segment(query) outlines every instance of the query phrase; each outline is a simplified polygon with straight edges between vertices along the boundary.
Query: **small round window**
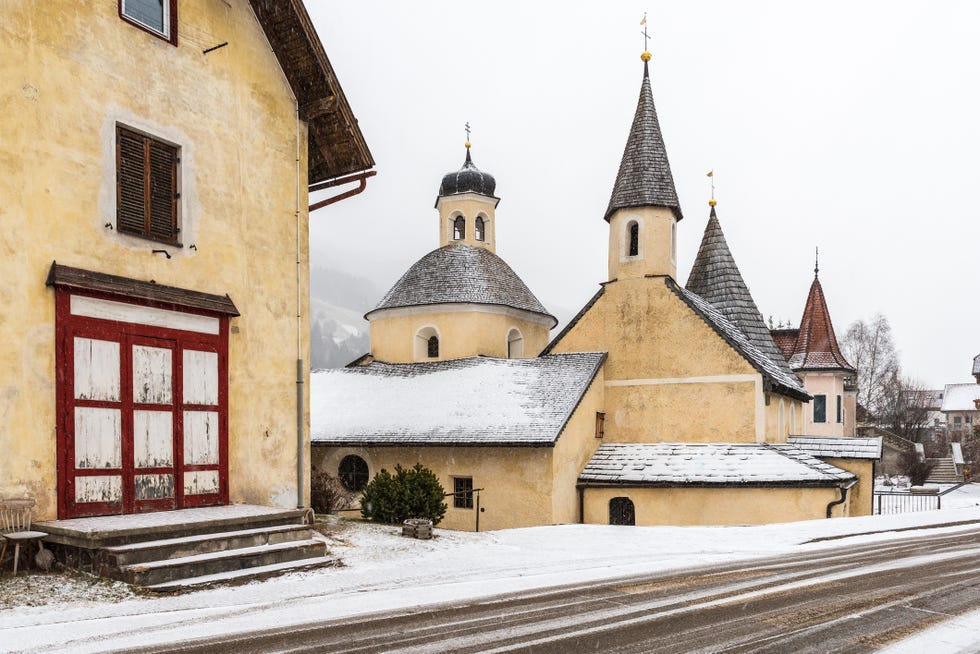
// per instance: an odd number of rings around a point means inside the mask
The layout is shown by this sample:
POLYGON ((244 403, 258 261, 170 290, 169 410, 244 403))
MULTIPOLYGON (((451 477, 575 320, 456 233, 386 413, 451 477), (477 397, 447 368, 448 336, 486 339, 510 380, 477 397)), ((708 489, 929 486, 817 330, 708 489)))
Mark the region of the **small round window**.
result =
POLYGON ((344 457, 339 466, 339 476, 342 483, 346 488, 352 491, 360 491, 367 485, 369 475, 367 463, 361 457, 354 455, 349 455, 344 457))

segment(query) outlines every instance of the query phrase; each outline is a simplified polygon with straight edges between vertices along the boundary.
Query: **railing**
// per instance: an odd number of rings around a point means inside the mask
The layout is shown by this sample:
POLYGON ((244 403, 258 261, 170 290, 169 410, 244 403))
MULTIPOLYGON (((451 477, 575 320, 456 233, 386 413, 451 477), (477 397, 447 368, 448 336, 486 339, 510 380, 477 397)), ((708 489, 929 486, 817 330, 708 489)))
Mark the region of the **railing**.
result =
POLYGON ((964 481, 941 492, 933 493, 898 492, 894 491, 874 491, 873 511, 875 515, 886 515, 934 510, 941 509, 941 497, 967 484, 971 481, 964 481))

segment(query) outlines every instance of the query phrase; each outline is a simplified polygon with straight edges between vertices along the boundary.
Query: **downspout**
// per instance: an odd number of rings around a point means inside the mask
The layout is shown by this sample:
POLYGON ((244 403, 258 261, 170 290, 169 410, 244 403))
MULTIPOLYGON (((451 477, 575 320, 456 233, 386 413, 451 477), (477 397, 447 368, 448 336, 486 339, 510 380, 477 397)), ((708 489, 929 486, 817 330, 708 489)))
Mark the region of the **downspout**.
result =
POLYGON ((584 524, 584 486, 580 485, 577 485, 578 497, 579 521, 578 519, 579 524, 584 524))
POLYGON ((296 343, 297 445, 297 508, 301 509, 305 508, 305 493, 306 469, 305 452, 306 442, 304 424, 304 362, 302 350, 302 277, 300 191, 301 162, 300 137, 301 128, 298 99, 294 98, 296 109, 296 151, 295 162, 296 172, 295 205, 296 253, 296 305, 297 309, 296 330, 296 343))
POLYGON ((831 518, 833 506, 842 504, 846 501, 847 491, 859 482, 855 479, 838 487, 841 493, 840 499, 828 503, 826 510, 826 518, 831 518))

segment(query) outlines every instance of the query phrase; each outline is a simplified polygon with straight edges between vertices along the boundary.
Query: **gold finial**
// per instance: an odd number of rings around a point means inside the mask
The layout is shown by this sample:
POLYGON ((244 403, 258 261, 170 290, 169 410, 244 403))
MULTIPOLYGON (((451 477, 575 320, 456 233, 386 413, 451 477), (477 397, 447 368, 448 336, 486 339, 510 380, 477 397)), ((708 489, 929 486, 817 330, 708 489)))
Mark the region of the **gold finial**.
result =
POLYGON ((466 143, 465 141, 465 146, 468 150, 471 147, 470 136, 471 129, 469 124, 468 121, 465 124, 465 129, 467 136, 466 143))
POLYGON ((641 59, 644 63, 649 62, 652 57, 651 53, 648 51, 644 51, 641 55, 641 59))
POLYGON ((717 205, 717 201, 714 196, 715 194, 713 169, 707 173, 707 177, 711 178, 711 198, 709 201, 709 206, 713 208, 717 205))

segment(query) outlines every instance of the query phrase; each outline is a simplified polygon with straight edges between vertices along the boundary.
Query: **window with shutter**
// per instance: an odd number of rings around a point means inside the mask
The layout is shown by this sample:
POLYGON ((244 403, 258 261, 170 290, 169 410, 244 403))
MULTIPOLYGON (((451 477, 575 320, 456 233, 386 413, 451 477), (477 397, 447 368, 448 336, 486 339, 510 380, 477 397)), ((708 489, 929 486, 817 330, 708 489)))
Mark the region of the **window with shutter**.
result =
POLYGON ((177 174, 179 155, 179 148, 122 127, 117 127, 117 214, 116 229, 120 232, 170 244, 178 244, 179 227, 177 217, 178 193, 177 174))

